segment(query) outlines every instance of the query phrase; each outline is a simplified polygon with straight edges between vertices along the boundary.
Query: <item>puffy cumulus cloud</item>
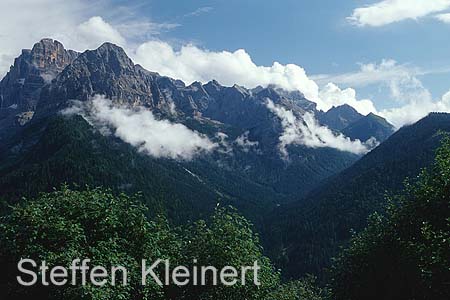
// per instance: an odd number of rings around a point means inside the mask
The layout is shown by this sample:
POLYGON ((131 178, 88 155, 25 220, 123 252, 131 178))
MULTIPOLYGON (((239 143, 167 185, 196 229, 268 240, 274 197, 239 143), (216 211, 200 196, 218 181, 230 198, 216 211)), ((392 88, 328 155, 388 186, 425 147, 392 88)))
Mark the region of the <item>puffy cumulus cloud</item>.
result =
POLYGON ((371 64, 370 70, 376 74, 381 73, 387 75, 382 82, 389 88, 391 98, 395 100, 393 108, 383 109, 377 113, 385 118, 397 128, 416 122, 431 112, 450 112, 450 107, 446 95, 440 99, 434 100, 430 92, 423 84, 417 76, 422 74, 426 74, 427 72, 412 68, 408 68, 404 66, 398 66, 394 61, 390 61, 393 62, 382 65, 371 64))
POLYGON ((355 9, 350 17, 347 18, 349 22, 358 26, 367 26, 378 27, 408 19, 417 19, 438 12, 445 10, 450 7, 450 0, 384 0, 365 7, 360 7, 355 9))
POLYGON ((170 44, 160 41, 149 41, 139 46, 136 50, 134 55, 134 59, 146 68, 153 71, 191 83, 195 81, 205 82, 215 79, 226 85, 242 85, 248 88, 253 88, 259 85, 264 86, 272 84, 276 85, 287 90, 299 90, 309 99, 317 102, 320 106, 320 100, 318 97, 318 86, 313 80, 309 79, 304 69, 299 66, 292 64, 283 65, 279 63, 275 62, 269 67, 256 65, 246 51, 242 49, 232 52, 225 51, 215 52, 201 49, 193 45, 184 45, 177 51, 170 44))
MULTIPOLYGON (((313 148, 325 147, 334 148, 343 151, 359 154, 366 154, 369 150, 368 146, 363 143, 359 140, 352 141, 351 139, 341 134, 335 134, 328 128, 319 124, 312 113, 307 112, 302 116, 303 120, 299 120, 292 111, 287 110, 283 107, 274 104, 271 100, 267 100, 266 104, 269 110, 273 112, 281 121, 283 132, 279 138, 280 142, 279 147, 281 153, 284 158, 288 157, 287 145, 298 144, 313 148)), ((373 145, 373 140, 370 140, 370 144, 373 145)))
POLYGON ((77 35, 76 39, 83 44, 87 48, 96 48, 102 44, 103 42, 107 41, 123 46, 127 45, 125 39, 117 29, 113 28, 110 24, 106 22, 99 16, 95 16, 77 26, 75 33, 77 35))
POLYGON ((70 1, 58 0, 2 0, 0 12, 0 78, 4 75, 13 61, 20 53, 21 49, 29 48, 37 41, 44 37, 52 37, 61 39, 69 36, 71 31, 78 25, 83 16, 80 12, 88 10, 87 1, 79 0, 70 1))
POLYGON ((334 106, 339 106, 344 104, 348 104, 357 110, 360 114, 366 115, 371 112, 375 113, 376 109, 372 101, 368 99, 357 100, 356 96, 356 92, 353 88, 348 88, 343 90, 333 83, 328 83, 320 92, 320 98, 324 104, 327 109, 328 109, 334 106))
POLYGON ((141 108, 137 110, 133 110, 128 108, 114 106, 112 102, 102 96, 96 96, 90 101, 88 106, 80 103, 62 112, 65 114, 82 114, 88 121, 104 130, 106 128, 112 130, 113 134, 128 143, 136 147, 141 151, 150 155, 158 158, 162 157, 176 159, 189 160, 199 153, 212 151, 217 145, 211 142, 207 137, 180 124, 170 122, 166 120, 159 120, 155 118, 151 111, 141 108))
POLYGON ((371 100, 357 100, 355 90, 351 88, 342 90, 334 84, 328 84, 320 91, 320 98, 329 105, 338 105, 344 102, 356 108, 360 113, 365 114, 371 112, 381 115, 385 118, 397 128, 417 121, 433 111, 446 112, 450 111, 445 95, 442 99, 434 100, 429 90, 425 88, 423 84, 418 77, 422 75, 441 72, 444 70, 422 70, 418 68, 407 65, 400 65, 394 60, 390 59, 386 59, 378 63, 360 64, 360 71, 338 75, 321 75, 313 77, 320 83, 331 81, 336 83, 358 87, 376 84, 380 84, 388 89, 391 98, 393 99, 391 108, 377 110, 371 100))
POLYGON ((450 113, 450 90, 440 99, 433 101, 431 97, 426 97, 422 99, 416 97, 404 105, 403 106, 387 109, 380 111, 379 114, 391 122, 395 126, 398 128, 404 125, 411 124, 419 120, 427 115, 431 112, 445 112, 450 113))

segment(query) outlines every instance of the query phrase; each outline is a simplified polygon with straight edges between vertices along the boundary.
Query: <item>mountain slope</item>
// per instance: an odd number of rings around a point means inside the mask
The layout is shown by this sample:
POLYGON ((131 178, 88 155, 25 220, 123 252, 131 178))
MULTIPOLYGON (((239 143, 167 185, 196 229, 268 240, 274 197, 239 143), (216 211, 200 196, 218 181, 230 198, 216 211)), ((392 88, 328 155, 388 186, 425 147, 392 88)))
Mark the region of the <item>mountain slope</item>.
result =
MULTIPOLYGON (((19 128, 31 127, 59 113, 61 109, 71 106, 73 99, 87 103, 97 94, 105 95, 113 104, 133 109, 140 106, 150 110, 157 119, 167 119, 173 122, 183 124, 190 128, 206 135, 211 139, 219 142, 218 135, 223 137, 221 152, 205 158, 209 162, 201 166, 211 166, 239 174, 254 184, 267 187, 280 195, 274 202, 282 203, 300 196, 312 189, 323 179, 347 167, 358 159, 358 155, 329 148, 314 149, 299 145, 290 145, 291 162, 287 162, 281 157, 278 146, 279 138, 283 131, 281 120, 267 108, 267 98, 291 111, 300 119, 305 111, 315 111, 315 104, 305 98, 299 93, 284 91, 271 87, 249 90, 239 86, 225 87, 214 81, 204 84, 195 82, 188 86, 182 82, 146 70, 132 62, 123 49, 110 43, 105 43, 97 49, 86 51, 80 54, 48 83, 40 88, 31 122, 19 128), (249 150, 237 145, 237 140, 245 136, 256 146, 249 150)), ((207 174, 210 167, 203 168, 200 166, 198 171, 207 174)), ((222 174, 221 182, 226 182, 222 174)), ((6 148, 0 144, 0 148, 6 148)))
POLYGON ((373 137, 379 142, 383 142, 390 136, 394 133, 394 127, 383 118, 372 113, 371 113, 366 116, 361 118, 350 124, 346 127, 342 129, 342 133, 347 136, 353 139, 358 139, 362 141, 366 141, 373 137))
POLYGON ((198 160, 194 162, 183 162, 167 159, 156 159, 139 152, 134 148, 115 138, 102 135, 79 116, 69 118, 63 117, 51 118, 48 122, 30 127, 10 145, 12 150, 3 152, 0 161, 0 196, 10 204, 20 201, 21 196, 32 197, 41 192, 48 192, 66 182, 81 187, 85 185, 109 187, 117 192, 135 193, 142 191, 144 200, 152 214, 163 213, 176 223, 182 223, 210 214, 218 203, 235 206, 255 221, 262 211, 274 206, 274 200, 282 197, 269 188, 256 184, 233 170, 222 169, 207 159, 198 160))
POLYGON ((288 276, 297 276, 310 272, 323 275, 323 268, 329 265, 331 257, 337 253, 338 247, 350 238, 352 229, 358 231, 365 226, 368 215, 373 212, 382 209, 386 203, 385 194, 394 192, 401 188, 405 177, 413 178, 420 172, 421 168, 428 166, 433 160, 435 150, 438 146, 442 136, 441 131, 450 132, 450 114, 438 113, 433 113, 413 125, 402 128, 383 143, 358 161, 354 165, 326 181, 302 200, 278 209, 267 219, 266 244, 270 249, 271 255, 278 256, 278 262, 287 272, 288 276))
POLYGON ((321 115, 319 117, 320 122, 324 124, 333 129, 340 131, 351 124, 363 117, 363 115, 359 114, 354 108, 346 104, 340 106, 334 107, 334 106, 329 110, 321 115))

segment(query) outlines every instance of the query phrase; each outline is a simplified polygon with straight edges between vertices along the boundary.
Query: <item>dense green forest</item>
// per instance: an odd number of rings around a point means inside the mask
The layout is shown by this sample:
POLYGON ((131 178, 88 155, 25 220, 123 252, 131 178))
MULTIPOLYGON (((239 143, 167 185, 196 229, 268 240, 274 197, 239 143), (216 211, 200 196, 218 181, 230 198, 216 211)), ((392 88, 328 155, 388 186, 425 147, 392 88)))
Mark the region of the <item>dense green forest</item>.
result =
POLYGON ((281 283, 280 276, 267 257, 263 256, 258 236, 253 232, 251 223, 230 208, 217 208, 212 216, 205 221, 201 220, 183 227, 171 227, 163 216, 148 220, 146 210, 140 200, 123 194, 115 195, 107 190, 86 188, 82 191, 75 191, 65 186, 53 192, 42 194, 34 200, 28 200, 15 206, 9 214, 1 219, 0 226, 0 263, 2 267, 2 284, 0 289, 4 299, 22 299, 30 297, 34 299, 211 299, 219 300, 246 299, 284 299, 288 300, 303 299, 320 300, 325 292, 314 286, 314 281, 310 278, 285 284, 281 283), (73 258, 90 258, 93 265, 110 266, 124 265, 130 272, 130 281, 128 285, 107 285, 100 288, 91 284, 85 285, 66 285, 61 287, 37 285, 30 287, 22 287, 16 282, 18 260, 27 257, 37 261, 44 260, 51 266, 59 265, 69 267, 73 258), (257 260, 261 268, 259 278, 261 285, 257 286, 253 284, 226 286, 220 285, 214 286, 209 276, 206 286, 189 285, 181 287, 174 285, 161 287, 150 279, 147 285, 140 285, 140 263, 143 258, 152 261, 159 259, 169 259, 172 266, 184 265, 192 270, 195 258, 197 266, 214 266, 219 269, 225 266, 233 266, 239 269, 243 266, 251 266, 257 260))
POLYGON ((403 192, 391 198, 385 215, 375 214, 371 216, 368 227, 352 238, 348 247, 343 250, 335 261, 332 270, 331 282, 332 298, 337 300, 376 299, 396 300, 403 299, 450 299, 450 140, 447 136, 438 151, 433 166, 421 173, 416 180, 408 181, 403 192))
POLYGON ((224 205, 231 205, 237 208, 256 223, 264 211, 275 206, 275 201, 282 201, 283 196, 275 192, 271 188, 255 183, 238 172, 218 166, 213 158, 188 162, 161 158, 157 159, 139 152, 133 147, 111 136, 104 136, 78 115, 70 118, 56 117, 44 122, 28 127, 25 132, 12 141, 13 149, 0 154, 0 198, 6 199, 9 204, 18 203, 22 197, 35 197, 41 192, 49 192, 56 186, 67 183, 73 186, 101 186, 113 189, 113 192, 142 193, 142 200, 147 206, 152 208, 151 214, 165 214, 172 223, 180 224, 210 215, 218 202, 224 205))

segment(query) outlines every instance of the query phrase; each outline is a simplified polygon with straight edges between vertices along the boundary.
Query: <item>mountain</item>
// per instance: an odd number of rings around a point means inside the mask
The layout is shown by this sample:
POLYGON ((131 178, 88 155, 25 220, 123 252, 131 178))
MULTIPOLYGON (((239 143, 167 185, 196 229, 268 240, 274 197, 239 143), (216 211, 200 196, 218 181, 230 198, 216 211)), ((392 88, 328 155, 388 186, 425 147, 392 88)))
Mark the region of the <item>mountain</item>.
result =
MULTIPOLYGON (((45 81, 44 77, 33 93, 33 105, 25 106, 30 113, 30 121, 22 124, 15 123, 14 130, 0 130, 5 137, 0 145, 0 197, 11 202, 19 201, 22 196, 30 196, 47 191, 65 182, 80 185, 103 185, 117 191, 124 190, 128 192, 143 191, 145 200, 151 209, 165 211, 176 223, 194 219, 213 210, 217 202, 236 206, 254 221, 258 221, 267 212, 279 204, 283 204, 304 195, 324 179, 348 167, 361 156, 331 148, 314 148, 298 145, 289 145, 289 162, 280 153, 279 144, 283 129, 282 121, 267 106, 268 98, 277 105, 290 111, 300 120, 306 111, 317 113, 315 105, 300 93, 284 91, 274 87, 247 89, 237 85, 226 87, 213 80, 205 84, 195 82, 187 86, 183 82, 148 71, 132 62, 123 49, 111 43, 106 43, 94 50, 77 53, 64 49, 60 43, 46 39, 35 45, 32 49, 41 49, 54 44, 56 51, 42 51, 40 58, 44 63, 35 76, 42 77, 48 73, 54 74, 45 81), (162 158, 153 158, 140 152, 113 135, 108 135, 99 128, 89 124, 81 118, 71 119, 60 115, 60 110, 73 106, 73 99, 87 104, 97 94, 104 95, 111 103, 132 109, 143 107, 150 110, 157 120, 170 120, 206 136, 219 146, 220 150, 196 156, 191 162, 162 158)), ((22 98, 18 94, 8 94, 8 104, 21 108, 22 98)), ((12 78, 15 71, 14 67, 4 78, 12 78)))
MULTIPOLYGON (((66 49, 57 41, 43 39, 30 50, 24 50, 0 84, 1 107, 0 112, 0 214, 8 212, 10 206, 66 183, 76 190, 87 186, 103 186, 117 193, 140 193, 150 215, 165 214, 171 223, 185 224, 209 215, 221 206, 232 205, 253 222, 261 233, 268 252, 291 278, 308 272, 321 275, 338 248, 348 240, 351 231, 363 228, 370 213, 382 210, 386 202, 384 196, 386 191, 392 192, 400 188, 405 176, 416 176, 422 167, 430 163, 441 136, 439 130, 450 131, 450 117, 446 114, 433 114, 413 125, 405 127, 393 134, 393 127, 385 120, 373 114, 362 116, 348 105, 332 108, 328 113, 317 110, 316 105, 299 92, 286 91, 274 86, 249 89, 237 85, 225 86, 214 80, 207 83, 194 82, 190 84, 149 71, 133 63, 122 48, 108 42, 96 49, 79 53, 66 49), (141 149, 148 141, 132 143, 116 132, 114 126, 93 121, 85 110, 81 115, 63 115, 62 110, 91 109, 96 95, 103 95, 109 105, 130 115, 146 110, 145 120, 182 129, 207 139, 216 146, 216 151, 199 152, 190 159, 151 156, 141 149), (279 151, 286 134, 304 135, 303 127, 313 136, 313 125, 309 124, 305 115, 313 115, 336 134, 341 133, 353 139, 367 140, 374 136, 381 144, 364 156, 327 147, 310 147, 302 142, 286 145, 287 158, 279 151), (270 102, 286 119, 269 107, 270 102)), ((139 133, 145 126, 136 126, 132 133, 139 133)))
POLYGON ((19 57, 16 58, 9 71, 0 83, 0 129, 0 141, 8 135, 14 132, 15 128, 22 126, 32 119, 40 96, 41 89, 59 74, 64 68, 72 63, 79 54, 71 50, 65 50, 62 44, 57 41, 49 39, 44 39, 34 45, 32 49, 24 49, 19 57))
POLYGON ((334 107, 326 112, 319 112, 317 115, 320 122, 330 128, 345 135, 353 140, 359 139, 364 142, 374 137, 378 143, 385 141, 395 131, 393 126, 383 118, 372 113, 365 116, 361 115, 352 107, 346 104, 334 107))
POLYGON ((330 110, 320 115, 319 116, 319 121, 324 124, 333 129, 340 131, 363 117, 363 115, 359 114, 352 106, 345 104, 337 107, 333 106, 330 110))
POLYGON ((379 142, 381 142, 385 140, 395 132, 394 127, 388 122, 383 118, 372 113, 369 113, 368 115, 361 118, 350 124, 341 130, 343 134, 353 139, 358 139, 362 141, 366 141, 373 137, 379 142))
POLYGON ((161 89, 166 88, 172 90, 177 90, 177 81, 163 78, 155 73, 148 72, 138 65, 134 64, 122 48, 110 43, 105 43, 98 48, 83 52, 55 78, 53 82, 44 88, 40 96, 40 102, 37 111, 37 117, 50 114, 68 105, 69 100, 76 99, 82 101, 87 101, 95 94, 103 95, 119 104, 126 104, 132 106, 143 106, 168 112, 170 110, 168 98, 161 94, 161 89))
POLYGON ((419 173, 421 169, 430 165, 433 160, 435 150, 439 145, 444 132, 450 132, 450 114, 440 113, 433 113, 414 124, 402 128, 376 148, 347 169, 325 181, 301 200, 278 208, 266 221, 266 244, 272 256, 277 257, 278 263, 286 272, 287 276, 297 277, 307 273, 324 274, 323 268, 329 266, 331 258, 337 253, 338 248, 346 242, 351 236, 352 231, 358 231, 364 227, 368 216, 375 211, 382 211, 387 203, 386 194, 392 194, 400 190, 406 177, 414 179, 419 173))

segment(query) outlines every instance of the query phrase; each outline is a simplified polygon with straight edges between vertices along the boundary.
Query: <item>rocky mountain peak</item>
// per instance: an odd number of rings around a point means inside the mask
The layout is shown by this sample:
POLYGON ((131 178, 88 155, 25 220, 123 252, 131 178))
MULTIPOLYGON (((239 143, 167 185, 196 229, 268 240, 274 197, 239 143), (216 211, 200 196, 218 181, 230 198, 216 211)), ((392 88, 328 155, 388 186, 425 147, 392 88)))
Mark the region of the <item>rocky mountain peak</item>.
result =
POLYGON ((84 102, 97 94, 103 95, 117 103, 129 106, 144 106, 163 111, 169 111, 171 106, 163 91, 174 88, 177 83, 170 80, 162 80, 161 76, 156 73, 147 71, 139 65, 135 65, 122 48, 114 44, 108 42, 93 50, 88 50, 82 53, 58 76, 54 82, 41 93, 39 108, 37 112, 39 116, 52 113, 68 105, 69 100, 76 99, 84 102))
POLYGON ((361 118, 351 124, 342 130, 344 134, 354 139, 358 139, 362 141, 366 141, 372 137, 376 138, 380 142, 385 140, 395 132, 394 127, 385 119, 373 113, 369 113, 368 115, 361 118))
POLYGON ((320 117, 320 121, 324 124, 332 128, 337 130, 341 130, 363 117, 363 115, 359 114, 354 108, 347 104, 345 104, 338 106, 334 106, 325 113, 320 117))
POLYGON ((40 41, 36 43, 33 47, 30 52, 30 62, 36 67, 42 70, 47 70, 50 68, 55 69, 61 71, 77 57, 78 53, 74 51, 70 50, 66 50, 62 44, 59 41, 47 38, 45 38, 40 41))
POLYGON ((94 50, 88 50, 82 53, 77 61, 78 63, 83 64, 102 66, 103 70, 107 70, 112 72, 118 76, 125 73, 136 73, 136 67, 132 61, 127 55, 124 50, 124 49, 112 43, 106 42, 98 48, 94 50))
MULTIPOLYGON (((46 38, 41 40, 30 49, 26 49, 22 50, 21 55, 15 59, 14 63, 4 78, 0 81, 0 128, 2 128, 4 133, 14 132, 14 128, 22 126, 29 122, 33 117, 39 100, 41 91, 44 86, 49 83, 69 65, 76 59, 78 53, 71 50, 66 50, 62 44, 58 41, 46 38)), ((0 134, 0 141, 2 138, 2 134, 0 134)))
POLYGON ((33 112, 36 106, 41 88, 46 84, 52 81, 63 69, 74 61, 79 54, 74 51, 65 49, 63 45, 58 41, 46 38, 38 42, 30 49, 24 49, 19 57, 16 58, 13 65, 0 83, 0 96, 2 100, 0 104, 1 109, 15 108, 13 114, 18 114, 24 112, 33 112))
POLYGON ((220 84, 220 83, 215 80, 212 80, 205 84, 204 87, 205 89, 208 93, 209 94, 213 95, 217 93, 223 88, 220 84))

